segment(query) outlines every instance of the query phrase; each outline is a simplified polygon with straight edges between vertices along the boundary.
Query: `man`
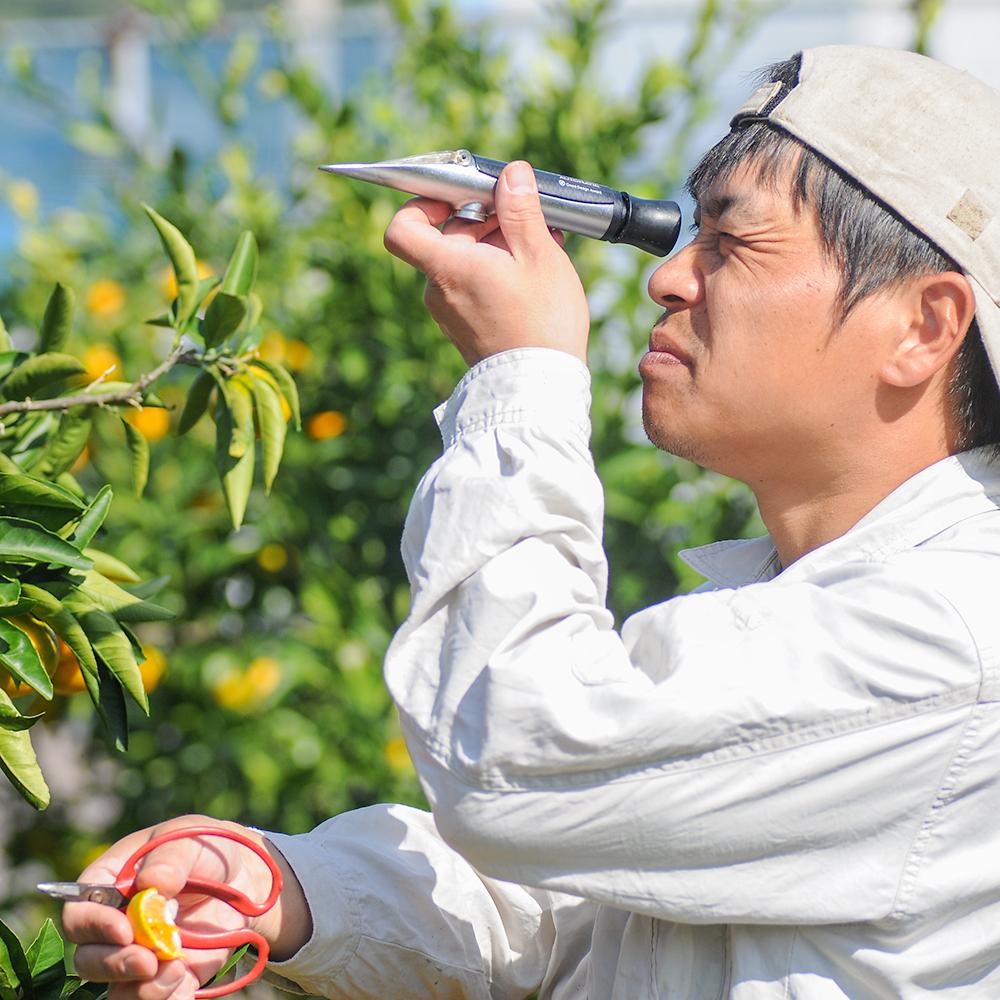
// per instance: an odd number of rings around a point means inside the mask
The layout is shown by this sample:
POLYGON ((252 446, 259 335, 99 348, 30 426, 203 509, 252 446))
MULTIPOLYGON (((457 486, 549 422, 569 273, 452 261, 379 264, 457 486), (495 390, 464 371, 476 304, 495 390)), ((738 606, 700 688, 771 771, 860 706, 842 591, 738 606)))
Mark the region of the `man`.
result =
MULTIPOLYGON (((688 556, 710 584, 633 616, 618 635, 606 609, 601 494, 588 451, 587 301, 572 267, 543 221, 527 165, 511 164, 497 185, 498 222, 447 221, 447 207, 418 199, 400 210, 386 234, 388 249, 426 272, 431 312, 472 367, 439 415, 445 450, 416 491, 402 545, 413 588, 411 612, 390 648, 385 671, 434 814, 384 806, 339 816, 304 836, 259 835, 286 867, 281 909, 257 923, 274 946, 273 974, 326 997, 550 997, 795 998, 1000 997, 1000 636, 995 595, 1000 565, 1000 395, 993 372, 1000 364, 1000 96, 969 77, 911 53, 830 46, 777 66, 691 176, 700 229, 694 242, 654 272, 649 293, 664 309, 641 363, 645 427, 654 444, 749 483, 757 496, 768 538, 710 546, 688 556)), ((64 916, 84 975, 115 980, 112 997, 188 996, 221 958, 155 964, 116 910, 77 903, 64 916)), ((191 872, 267 889, 236 849, 173 846, 143 869, 143 882, 174 894, 191 872)), ((121 842, 86 874, 107 880, 147 831, 121 842)))

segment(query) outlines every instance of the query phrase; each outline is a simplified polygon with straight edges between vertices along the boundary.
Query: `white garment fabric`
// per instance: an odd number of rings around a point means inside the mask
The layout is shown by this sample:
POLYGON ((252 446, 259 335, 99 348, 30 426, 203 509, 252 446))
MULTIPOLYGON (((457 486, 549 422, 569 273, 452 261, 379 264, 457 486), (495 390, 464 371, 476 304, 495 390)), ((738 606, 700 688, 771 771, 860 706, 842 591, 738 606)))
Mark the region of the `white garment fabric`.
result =
POLYGON ((1000 997, 1000 470, 982 450, 947 458, 905 482, 846 533, 781 570, 769 539, 717 543, 687 554, 708 587, 638 612, 617 632, 607 607, 602 493, 589 450, 589 375, 567 354, 534 348, 495 355, 471 369, 438 415, 445 448, 416 491, 404 531, 403 554, 412 585, 411 613, 391 644, 384 671, 434 815, 394 805, 339 815, 305 836, 271 835, 301 880, 314 916, 314 936, 294 958, 271 969, 309 993, 352 998, 522 997, 539 987, 541 998, 734 1000, 1000 997))

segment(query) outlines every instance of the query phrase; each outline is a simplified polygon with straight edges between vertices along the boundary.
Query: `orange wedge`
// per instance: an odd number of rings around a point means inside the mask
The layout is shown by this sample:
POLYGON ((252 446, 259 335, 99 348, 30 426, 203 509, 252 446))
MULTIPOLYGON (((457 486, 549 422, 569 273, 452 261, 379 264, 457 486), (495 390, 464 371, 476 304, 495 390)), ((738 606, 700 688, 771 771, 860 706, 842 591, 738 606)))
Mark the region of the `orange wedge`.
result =
POLYGON ((162 895, 153 887, 138 892, 128 903, 126 914, 134 930, 135 942, 148 948, 161 960, 168 960, 180 957, 182 950, 180 934, 175 922, 177 902, 162 895))

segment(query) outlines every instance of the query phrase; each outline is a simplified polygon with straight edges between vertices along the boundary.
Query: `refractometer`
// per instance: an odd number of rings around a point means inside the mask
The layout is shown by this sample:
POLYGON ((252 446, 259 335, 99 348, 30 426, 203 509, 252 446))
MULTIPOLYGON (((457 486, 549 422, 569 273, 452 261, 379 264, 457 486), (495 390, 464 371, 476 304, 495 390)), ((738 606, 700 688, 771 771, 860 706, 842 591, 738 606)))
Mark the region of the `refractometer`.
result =
MULTIPOLYGON (((550 227, 606 241, 629 244, 657 256, 664 256, 675 246, 680 229, 681 215, 679 206, 673 201, 645 200, 593 182, 535 169, 543 215, 550 227)), ((370 182, 450 204, 456 217, 483 222, 494 210, 493 190, 505 163, 460 149, 451 151, 431 152, 403 158, 372 163, 322 164, 321 170, 370 182)))

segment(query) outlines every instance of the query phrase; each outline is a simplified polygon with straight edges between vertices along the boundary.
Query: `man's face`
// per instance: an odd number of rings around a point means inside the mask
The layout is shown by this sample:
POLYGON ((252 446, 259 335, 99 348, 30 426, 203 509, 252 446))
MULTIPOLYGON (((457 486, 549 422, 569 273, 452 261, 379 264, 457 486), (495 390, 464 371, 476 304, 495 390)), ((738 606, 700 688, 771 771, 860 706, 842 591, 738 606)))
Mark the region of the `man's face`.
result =
POLYGON ((762 186, 754 169, 743 168, 704 194, 695 220, 700 226, 696 240, 658 268, 649 281, 649 295, 666 310, 651 332, 650 349, 638 366, 643 382, 643 421, 648 436, 658 447, 748 482, 816 454, 860 429, 856 419, 871 411, 879 364, 869 336, 878 295, 862 301, 843 324, 839 319, 839 272, 823 252, 813 208, 794 209, 789 176, 779 176, 774 186, 762 186))

